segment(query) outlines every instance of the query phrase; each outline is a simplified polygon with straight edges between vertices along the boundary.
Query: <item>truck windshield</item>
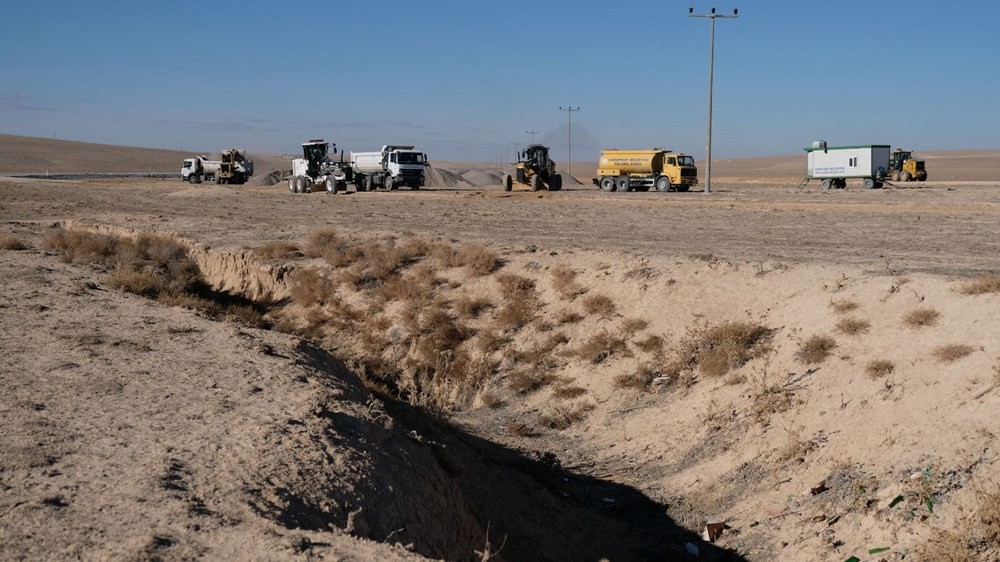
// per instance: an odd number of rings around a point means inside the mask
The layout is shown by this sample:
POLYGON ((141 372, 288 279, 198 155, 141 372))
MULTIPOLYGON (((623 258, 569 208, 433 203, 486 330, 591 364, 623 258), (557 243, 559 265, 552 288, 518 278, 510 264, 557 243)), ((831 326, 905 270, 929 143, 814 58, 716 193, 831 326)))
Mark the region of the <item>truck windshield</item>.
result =
POLYGON ((678 159, 678 164, 681 166, 694 166, 695 164, 693 157, 689 156, 679 156, 678 159))
POLYGON ((423 157, 422 153, 410 152, 399 152, 398 155, 398 163, 403 164, 423 164, 423 157))
POLYGON ((193 163, 192 161, 187 160, 183 162, 183 168, 188 169, 186 168, 191 168, 193 163))

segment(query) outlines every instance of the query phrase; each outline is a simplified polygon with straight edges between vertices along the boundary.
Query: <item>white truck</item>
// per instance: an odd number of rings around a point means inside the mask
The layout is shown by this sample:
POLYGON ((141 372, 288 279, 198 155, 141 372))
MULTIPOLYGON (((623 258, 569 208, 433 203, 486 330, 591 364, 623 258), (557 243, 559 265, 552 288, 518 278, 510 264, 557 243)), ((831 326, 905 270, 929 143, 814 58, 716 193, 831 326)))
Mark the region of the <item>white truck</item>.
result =
POLYGON ((814 141, 812 146, 804 149, 807 154, 807 171, 802 183, 803 186, 811 180, 820 180, 822 189, 842 189, 846 187, 847 179, 861 179, 864 187, 869 189, 881 188, 890 170, 890 145, 827 146, 826 141, 814 141))
POLYGON ((400 186, 407 186, 414 190, 420 189, 425 183, 425 168, 429 165, 425 154, 414 150, 414 146, 394 145, 385 145, 379 152, 351 152, 351 166, 354 176, 354 183, 359 191, 372 191, 378 188, 393 190, 400 186))
POLYGON ((182 181, 197 184, 203 181, 213 181, 218 184, 244 184, 253 174, 253 162, 246 158, 245 152, 237 149, 228 149, 222 152, 221 160, 211 160, 205 155, 185 159, 182 164, 181 175, 182 181))
POLYGON ((307 193, 313 191, 314 186, 318 186, 330 193, 335 193, 339 190, 346 190, 347 182, 352 180, 352 170, 349 164, 342 162, 336 162, 329 158, 330 151, 336 155, 337 149, 335 143, 327 143, 322 139, 313 139, 302 144, 303 158, 297 158, 292 161, 292 174, 288 180, 288 188, 293 193, 307 193))

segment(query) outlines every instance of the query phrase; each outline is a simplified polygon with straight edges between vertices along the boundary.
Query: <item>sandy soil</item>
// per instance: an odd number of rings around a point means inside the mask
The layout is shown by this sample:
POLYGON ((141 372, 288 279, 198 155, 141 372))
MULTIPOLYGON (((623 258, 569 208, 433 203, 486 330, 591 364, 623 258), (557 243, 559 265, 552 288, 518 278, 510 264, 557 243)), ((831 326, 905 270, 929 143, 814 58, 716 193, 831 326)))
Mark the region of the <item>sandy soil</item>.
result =
MULTIPOLYGON (((0 468, 0 558, 239 558, 264 551, 267 558, 396 559, 418 556, 473 560, 486 544, 503 559, 834 560, 910 560, 942 530, 964 531, 997 482, 1000 391, 1000 294, 963 295, 962 285, 981 273, 997 273, 1000 214, 1000 163, 978 174, 906 189, 822 191, 769 180, 775 163, 746 163, 746 180, 718 182, 715 192, 606 194, 582 185, 552 194, 464 186, 386 193, 292 195, 283 186, 197 187, 170 180, 42 181, 0 178, 0 231, 26 242, 28 250, 0 252, 4 272, 0 345, 11 360, 2 369, 0 468), (245 250, 278 240, 297 243, 324 226, 360 240, 414 233, 446 241, 485 242, 501 254, 504 271, 531 279, 539 289, 538 322, 515 335, 513 345, 529 346, 557 331, 564 337, 550 353, 556 382, 524 395, 511 391, 506 377, 518 366, 505 362, 480 391, 500 397, 488 407, 482 395, 443 426, 417 410, 373 398, 331 351, 281 333, 240 327, 108 289, 99 267, 65 264, 40 248, 40 240, 55 223, 120 234, 135 230, 173 233, 200 246, 198 261, 212 286, 254 298, 288 296, 291 270, 317 264, 296 259, 264 262, 245 250), (770 330, 769 349, 718 378, 696 369, 688 383, 625 389, 615 379, 667 361, 635 343, 655 334, 673 351, 699 330, 733 321, 753 322, 770 330), (626 348, 597 363, 581 360, 575 351, 601 333, 623 336, 626 348), (552 272, 562 265, 574 269, 582 295, 568 299, 553 287, 552 272), (832 339, 830 355, 812 364, 802 360, 803 343, 816 335, 832 339), (538 421, 559 408, 584 414, 563 430, 538 421), (695 537, 711 519, 728 526, 713 545, 695 537), (615 304, 608 314, 588 313, 586 297, 604 294, 615 304), (939 315, 922 328, 906 324, 906 314, 926 307, 939 315), (942 360, 941 348, 967 344, 965 353, 942 360), (567 310, 581 314, 578 322, 552 326, 567 310), (890 372, 872 375, 874 361, 890 362, 890 372), (646 323, 635 335, 624 328, 629 318, 646 323)), ((443 269, 442 298, 496 297, 495 280, 443 269)), ((977 555, 992 561, 999 553, 981 544, 977 555)))

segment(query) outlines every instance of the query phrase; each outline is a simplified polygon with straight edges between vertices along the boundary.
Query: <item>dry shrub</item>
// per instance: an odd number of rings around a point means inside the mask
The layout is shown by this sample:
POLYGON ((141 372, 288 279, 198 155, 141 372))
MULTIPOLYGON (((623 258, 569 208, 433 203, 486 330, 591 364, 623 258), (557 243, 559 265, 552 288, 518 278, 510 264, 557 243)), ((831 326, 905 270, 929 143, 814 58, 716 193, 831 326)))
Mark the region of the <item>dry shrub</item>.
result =
POLYGON ((431 247, 430 255, 444 267, 451 268, 462 267, 464 263, 463 255, 459 249, 449 244, 441 243, 431 247))
POLYGON ((304 255, 297 245, 286 241, 275 241, 268 243, 253 250, 254 254, 261 259, 270 260, 297 259, 304 255))
POLYGON ((842 333, 849 335, 855 335, 868 332, 870 325, 868 321, 852 317, 844 318, 837 323, 836 328, 842 333))
POLYGON ((18 239, 12 236, 4 234, 0 234, 0 249, 14 251, 18 251, 27 249, 27 246, 18 239))
POLYGON ((535 391, 551 383, 555 378, 553 374, 548 370, 544 369, 534 369, 529 367, 518 369, 510 373, 507 377, 507 383, 509 388, 514 392, 518 394, 524 394, 535 391))
POLYGON ((482 244, 474 244, 470 243, 462 247, 460 254, 460 258, 466 270, 470 275, 477 276, 484 276, 492 273, 500 266, 500 261, 496 252, 482 244))
POLYGON ((568 310, 564 310, 557 313, 554 318, 557 325, 574 324, 583 320, 583 316, 576 312, 568 310))
POLYGON ((881 359, 883 360, 872 360, 867 364, 865 369, 868 376, 873 379, 880 378, 893 373, 895 369, 895 365, 892 361, 881 359))
POLYGON ((575 352, 577 356, 584 360, 594 364, 598 364, 610 357, 616 355, 622 355, 626 356, 630 355, 625 339, 619 336, 613 335, 604 330, 585 341, 575 352))
POLYGON ((305 255, 309 257, 324 257, 329 253, 339 252, 347 242, 339 238, 335 230, 331 229, 321 229, 310 234, 306 240, 304 251, 305 255))
POLYGON ((538 413, 538 421, 540 425, 557 430, 565 430, 577 422, 586 418, 587 413, 594 408, 593 404, 579 402, 574 404, 562 405, 555 405, 549 410, 538 413))
POLYGON ((849 300, 843 300, 839 301, 835 301, 830 303, 831 308, 837 313, 840 314, 856 310, 859 306, 856 302, 849 300))
POLYGON ((664 344, 664 339, 658 335, 652 334, 643 340, 639 340, 632 342, 636 347, 645 353, 656 354, 662 351, 664 344))
POLYGON ((980 485, 976 492, 978 508, 964 520, 960 521, 950 529, 940 531, 927 542, 914 551, 915 560, 941 562, 977 562, 1000 559, 1000 493, 1000 486, 995 481, 980 485))
POLYGON ((939 363, 948 363, 956 361, 969 355, 976 349, 971 346, 963 344, 949 344, 935 348, 932 354, 939 363))
POLYGON ((771 382, 766 372, 765 372, 752 379, 750 398, 751 402, 750 414, 754 421, 762 425, 767 425, 773 416, 791 409, 795 403, 794 392, 801 387, 793 381, 794 374, 790 373, 788 379, 782 384, 771 382))
POLYGON ((986 275, 978 278, 961 286, 959 292, 966 295, 976 295, 992 293, 1000 293, 1000 275, 986 275))
POLYGON ((431 255, 434 248, 434 243, 420 236, 409 236, 396 244, 402 254, 414 259, 431 255))
POLYGON ((113 271, 106 280, 107 285, 112 288, 132 293, 150 298, 154 298, 162 292, 164 288, 161 277, 156 275, 152 271, 139 270, 126 266, 120 266, 113 271))
POLYGON ((534 427, 525 423, 518 421, 513 421, 507 427, 507 432, 512 435, 522 437, 532 437, 536 435, 534 427))
POLYGON ((651 280, 659 276, 661 273, 654 268, 650 267, 645 259, 642 259, 623 274, 623 278, 627 280, 632 279, 651 280))
POLYGON ((336 287, 332 281, 320 271, 314 268, 301 268, 295 270, 290 277, 290 294, 293 301, 297 304, 304 307, 313 306, 323 306, 334 297, 336 287))
POLYGON ((799 348, 796 353, 796 357, 803 363, 807 365, 816 364, 820 363, 826 360, 836 346, 835 340, 829 336, 814 335, 800 343, 799 348))
POLYGON ((615 386, 618 388, 630 388, 638 390, 647 390, 655 378, 661 374, 659 370, 649 363, 642 363, 636 369, 620 374, 615 377, 615 386))
POLYGON ((520 297, 531 296, 535 295, 535 282, 528 278, 510 273, 505 273, 497 276, 497 281, 500 286, 501 294, 503 298, 508 299, 520 297))
POLYGON ((493 330, 486 330, 479 331, 476 338, 476 347, 482 354, 489 354, 499 350, 509 343, 509 339, 505 336, 493 330))
POLYGON ((911 311, 905 315, 903 321, 906 326, 913 328, 918 328, 930 326, 934 326, 937 322, 940 316, 939 312, 930 308, 919 308, 911 311))
POLYGON ((632 336, 648 327, 648 321, 638 318, 628 318, 623 320, 621 328, 622 332, 628 337, 632 336))
POLYGON ((496 312, 496 320, 501 329, 516 331, 529 323, 534 319, 538 306, 536 290, 534 281, 518 275, 508 273, 499 275, 497 279, 505 304, 496 312))
POLYGON ((486 390, 481 392, 479 396, 480 400, 485 407, 492 409, 496 409, 504 405, 504 403, 501 397, 493 390, 486 390))
POLYGON ((614 301, 610 298, 604 295, 593 295, 586 297, 583 301, 583 306, 585 311, 589 314, 596 314, 604 318, 608 318, 614 315, 616 311, 616 307, 614 301))
POLYGON ((555 398, 565 400, 578 398, 587 392, 585 388, 564 383, 557 385, 553 388, 552 395, 555 398))
POLYGON ((493 308, 494 304, 490 299, 484 297, 474 298, 468 296, 464 296, 456 300, 454 307, 456 312, 460 317, 468 319, 473 318, 477 318, 486 310, 493 308))
POLYGON ((691 334, 683 345, 682 357, 686 358, 687 362, 709 377, 719 377, 739 367, 768 350, 772 331, 764 326, 747 322, 729 322, 691 334))
POLYGON ((786 461, 794 459, 802 462, 807 454, 813 450, 815 444, 806 440, 802 440, 798 431, 789 431, 786 443, 778 452, 778 456, 779 460, 786 461))
POLYGON ((118 254, 119 238, 82 231, 70 231, 63 229, 56 229, 45 236, 42 241, 42 248, 60 254, 62 260, 68 263, 90 263, 108 266, 114 265, 114 257, 118 254))
POLYGON ((552 279, 552 285, 555 291, 565 300, 572 300, 581 294, 585 293, 586 289, 574 281, 578 273, 566 264, 559 264, 553 268, 550 274, 552 279))

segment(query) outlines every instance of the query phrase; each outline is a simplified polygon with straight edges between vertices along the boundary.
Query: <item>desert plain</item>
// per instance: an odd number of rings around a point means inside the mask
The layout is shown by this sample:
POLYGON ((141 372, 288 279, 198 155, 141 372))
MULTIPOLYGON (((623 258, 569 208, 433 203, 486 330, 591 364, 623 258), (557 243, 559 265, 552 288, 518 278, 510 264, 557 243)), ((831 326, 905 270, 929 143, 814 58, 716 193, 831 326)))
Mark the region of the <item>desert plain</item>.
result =
POLYGON ((1 559, 541 560, 998 560, 1000 549, 1000 150, 919 152, 930 180, 877 190, 799 187, 806 157, 795 155, 714 162, 712 193, 603 193, 589 183, 594 163, 573 162, 574 176, 560 192, 503 191, 490 165, 432 160, 431 184, 418 191, 291 194, 280 180, 287 157, 256 157, 258 176, 243 186, 189 185, 178 179, 182 153, 0 135, 0 522, 1 559), (59 175, 178 172, 170 178, 59 175))

